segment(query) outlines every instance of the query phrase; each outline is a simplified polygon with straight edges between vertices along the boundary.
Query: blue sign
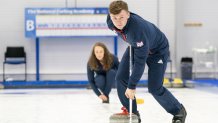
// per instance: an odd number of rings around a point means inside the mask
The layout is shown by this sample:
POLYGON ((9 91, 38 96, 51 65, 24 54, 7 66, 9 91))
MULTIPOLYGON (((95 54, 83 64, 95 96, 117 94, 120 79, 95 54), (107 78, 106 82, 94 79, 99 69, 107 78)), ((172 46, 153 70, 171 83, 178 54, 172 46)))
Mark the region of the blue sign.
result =
MULTIPOLYGON (((26 8, 25 11, 25 36, 28 38, 33 38, 47 36, 55 37, 56 36, 73 36, 73 34, 69 34, 69 31, 66 30, 81 29, 87 29, 90 33, 90 29, 104 29, 107 27, 106 22, 106 20, 103 20, 105 16, 107 16, 108 12, 108 8, 26 8), (88 22, 78 22, 78 19, 82 16, 78 16, 77 21, 69 22, 70 21, 65 22, 67 20, 65 19, 69 17, 70 14, 71 16, 75 15, 74 18, 78 15, 83 15, 83 17, 87 15, 105 15, 104 16, 102 20, 102 16, 100 17, 98 22, 90 21, 88 19, 93 20, 92 16, 88 16, 89 18, 83 19, 87 21, 88 22), (65 30, 66 34, 63 34, 64 31, 62 31, 62 34, 56 32, 52 33, 57 30, 65 30), (56 22, 50 22, 54 20, 55 19, 48 19, 53 17, 55 16, 58 21, 56 22), (65 21, 61 22, 60 21, 61 19, 65 21), (42 18, 46 16, 47 18, 42 18), (51 31, 49 33, 48 29, 49 30, 51 31), (39 20, 39 16, 41 17, 39 20), (63 15, 65 18, 63 19, 63 15), (44 35, 41 34, 46 34, 44 35), (47 23, 46 20, 47 19, 47 23)), ((105 34, 110 34, 108 33, 107 33, 105 34)))

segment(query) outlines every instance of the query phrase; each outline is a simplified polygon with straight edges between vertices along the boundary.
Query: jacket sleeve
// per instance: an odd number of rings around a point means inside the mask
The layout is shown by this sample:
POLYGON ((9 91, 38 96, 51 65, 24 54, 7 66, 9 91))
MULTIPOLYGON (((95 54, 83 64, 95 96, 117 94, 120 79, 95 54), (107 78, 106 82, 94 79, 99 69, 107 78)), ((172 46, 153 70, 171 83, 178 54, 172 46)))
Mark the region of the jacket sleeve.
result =
POLYGON ((93 89, 94 93, 98 96, 102 95, 101 94, 96 85, 94 79, 94 71, 92 70, 91 69, 87 64, 87 74, 88 80, 92 89, 93 89))
POLYGON ((133 63, 134 63, 132 67, 132 74, 130 76, 128 84, 128 88, 131 89, 135 89, 139 80, 140 80, 144 72, 145 66, 149 51, 148 42, 145 34, 140 34, 142 35, 138 35, 138 37, 135 37, 135 41, 131 44, 133 51, 133 56, 134 60, 133 63))

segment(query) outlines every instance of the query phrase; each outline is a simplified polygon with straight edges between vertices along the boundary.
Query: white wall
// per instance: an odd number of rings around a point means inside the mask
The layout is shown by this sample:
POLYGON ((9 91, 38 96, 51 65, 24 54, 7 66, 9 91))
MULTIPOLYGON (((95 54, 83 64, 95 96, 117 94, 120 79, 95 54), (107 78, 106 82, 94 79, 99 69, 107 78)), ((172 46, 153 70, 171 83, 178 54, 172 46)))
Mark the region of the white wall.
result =
MULTIPOLYGON (((29 39, 25 38, 24 33, 24 8, 29 7, 65 7, 67 2, 67 7, 107 7, 112 0, 108 1, 108 0, 49 0, 19 0, 16 5, 13 0, 9 0, 5 1, 1 1, 0 8, 0 15, 1 19, 0 28, 0 63, 3 63, 4 53, 7 46, 17 46, 24 45, 27 53, 28 67, 29 80, 36 78, 30 74, 35 74, 36 69, 35 54, 35 44, 34 39, 29 39)), ((103 41, 108 47, 111 52, 113 52, 113 38, 101 38, 97 37, 93 38, 89 38, 44 38, 40 40, 40 72, 43 74, 61 74, 71 75, 81 73, 85 74, 86 70, 86 63, 90 54, 91 48, 94 43, 98 41, 103 41)), ((158 10, 158 0, 124 0, 129 3, 129 10, 140 15, 147 20, 148 20, 159 26, 162 31, 165 32, 170 42, 171 50, 174 59, 175 57, 175 0, 168 0, 160 1, 158 10)), ((126 47, 126 44, 119 38, 118 45, 118 56, 120 59, 126 47)), ((52 79, 44 75, 41 79, 52 79)), ((2 73, 2 67, 0 64, 0 73, 2 73)), ((69 79, 64 77, 62 79, 69 79)), ((80 76, 76 78, 81 79, 80 76)))
POLYGON ((180 58, 186 56, 193 57, 193 54, 192 49, 195 48, 207 48, 206 46, 207 42, 213 46, 217 48, 218 46, 218 40, 217 42, 218 36, 217 34, 218 30, 218 24, 217 26, 218 18, 218 7, 217 9, 218 1, 216 0, 177 0, 176 6, 177 10, 176 15, 177 25, 176 23, 177 29, 177 43, 176 47, 177 57, 177 65, 178 63, 177 69, 179 69, 180 58), (195 23, 202 23, 202 27, 186 27, 185 28, 184 23, 190 23, 188 22, 195 23))
MULTIPOLYGON (((176 65, 175 62, 176 55, 175 48, 176 41, 175 28, 175 0, 159 0, 159 16, 158 14, 159 19, 158 24, 160 29, 164 32, 167 37, 169 41, 170 47, 170 56, 172 60, 172 64, 173 68, 172 72, 174 73, 176 72, 175 65, 176 65)), ((169 63, 166 71, 169 72, 170 72, 170 65, 169 63)))

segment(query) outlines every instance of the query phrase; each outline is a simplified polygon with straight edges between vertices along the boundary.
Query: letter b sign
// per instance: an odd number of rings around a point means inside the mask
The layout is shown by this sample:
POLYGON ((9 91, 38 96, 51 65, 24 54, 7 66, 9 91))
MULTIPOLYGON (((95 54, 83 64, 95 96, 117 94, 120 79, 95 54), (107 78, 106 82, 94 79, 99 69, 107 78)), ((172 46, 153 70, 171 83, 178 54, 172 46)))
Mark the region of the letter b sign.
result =
POLYGON ((26 23, 26 30, 29 31, 33 31, 34 29, 34 21, 32 20, 27 20, 26 23))

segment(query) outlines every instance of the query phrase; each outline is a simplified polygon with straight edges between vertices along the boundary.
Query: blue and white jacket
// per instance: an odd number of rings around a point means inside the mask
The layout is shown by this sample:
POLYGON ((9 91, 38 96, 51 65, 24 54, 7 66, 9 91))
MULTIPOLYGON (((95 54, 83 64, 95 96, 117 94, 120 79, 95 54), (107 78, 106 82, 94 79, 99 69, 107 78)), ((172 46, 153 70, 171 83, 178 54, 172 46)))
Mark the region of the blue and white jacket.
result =
POLYGON ((164 34, 153 24, 143 19, 143 18, 136 14, 130 12, 130 16, 125 27, 121 30, 117 29, 114 25, 109 15, 108 14, 107 21, 108 26, 112 31, 116 31, 116 32, 120 38, 121 37, 124 41, 128 43, 132 46, 134 53, 133 55, 134 59, 134 64, 132 69, 132 73, 129 79, 128 86, 128 88, 133 89, 135 89, 137 84, 141 77, 144 71, 146 60, 149 54, 150 55, 157 54, 161 55, 165 54, 169 52, 169 45, 168 40, 164 34))

